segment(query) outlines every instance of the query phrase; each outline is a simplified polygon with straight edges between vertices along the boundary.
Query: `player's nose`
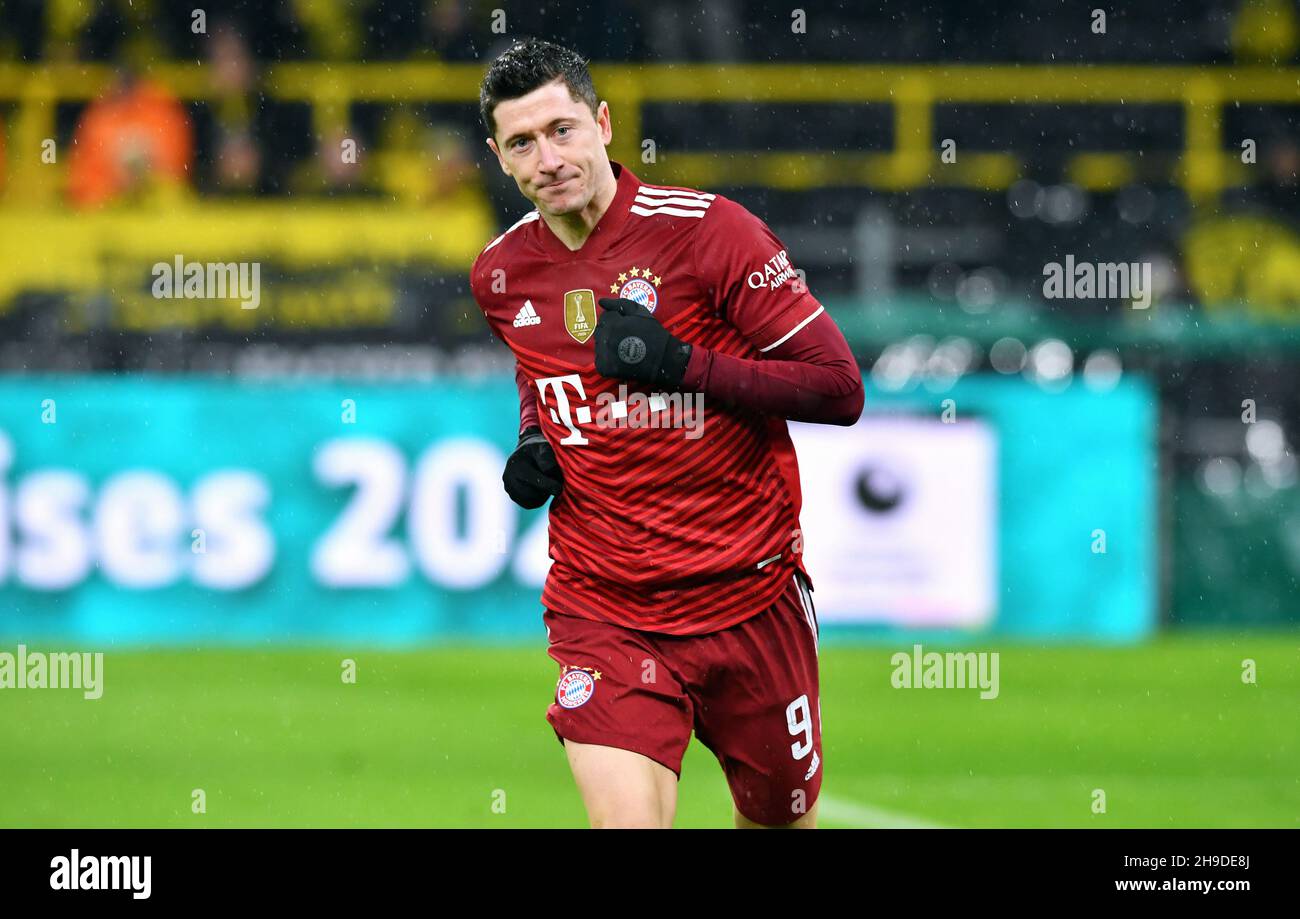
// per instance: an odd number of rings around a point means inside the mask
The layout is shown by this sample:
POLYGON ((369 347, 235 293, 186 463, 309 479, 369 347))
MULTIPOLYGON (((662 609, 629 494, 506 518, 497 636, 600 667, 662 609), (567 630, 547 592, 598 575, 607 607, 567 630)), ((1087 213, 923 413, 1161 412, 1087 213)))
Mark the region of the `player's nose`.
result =
POLYGON ((539 169, 554 178, 565 163, 559 156, 556 150, 546 139, 542 138, 538 140, 539 164, 539 169))

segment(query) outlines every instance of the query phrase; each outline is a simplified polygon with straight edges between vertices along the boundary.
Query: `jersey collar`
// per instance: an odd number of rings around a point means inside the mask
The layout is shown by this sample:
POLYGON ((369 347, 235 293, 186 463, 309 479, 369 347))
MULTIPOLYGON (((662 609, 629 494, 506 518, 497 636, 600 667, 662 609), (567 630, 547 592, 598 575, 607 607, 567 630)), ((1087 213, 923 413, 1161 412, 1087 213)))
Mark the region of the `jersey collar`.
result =
POLYGON ((610 204, 582 246, 576 250, 571 250, 554 234, 543 217, 538 219, 538 236, 541 246, 554 261, 567 261, 596 258, 610 247, 627 219, 632 201, 641 182, 631 171, 618 162, 610 161, 616 181, 616 193, 610 204))

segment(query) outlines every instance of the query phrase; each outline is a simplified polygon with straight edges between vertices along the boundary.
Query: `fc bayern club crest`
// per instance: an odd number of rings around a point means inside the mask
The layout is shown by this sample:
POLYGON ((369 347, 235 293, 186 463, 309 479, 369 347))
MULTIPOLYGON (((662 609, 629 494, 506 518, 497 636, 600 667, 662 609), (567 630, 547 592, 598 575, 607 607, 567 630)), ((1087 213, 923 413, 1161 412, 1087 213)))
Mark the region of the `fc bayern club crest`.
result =
POLYGON ((574 669, 566 672, 560 679, 557 690, 557 701, 562 707, 570 709, 578 707, 587 702, 593 696, 595 683, 591 674, 579 669, 574 669))
POLYGON ((651 269, 633 266, 618 274, 616 279, 609 287, 610 294, 622 299, 629 299, 645 307, 652 314, 658 305, 658 289, 662 283, 662 277, 651 269))
POLYGON ((657 294, 653 285, 642 278, 633 278, 623 285, 619 292, 619 297, 632 300, 644 306, 653 314, 657 305, 657 294))

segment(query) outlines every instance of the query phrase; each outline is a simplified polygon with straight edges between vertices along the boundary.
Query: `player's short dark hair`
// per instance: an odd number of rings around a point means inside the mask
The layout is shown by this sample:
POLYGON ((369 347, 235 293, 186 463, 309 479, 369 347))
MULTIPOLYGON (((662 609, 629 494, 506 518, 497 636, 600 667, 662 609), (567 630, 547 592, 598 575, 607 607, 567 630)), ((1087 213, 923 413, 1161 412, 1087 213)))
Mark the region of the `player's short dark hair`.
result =
POLYGON ((488 69, 480 88, 480 116, 490 135, 495 138, 496 124, 493 111, 501 101, 519 98, 558 79, 562 79, 574 101, 585 102, 595 116, 599 102, 586 61, 577 53, 560 45, 534 38, 519 40, 497 57, 488 69))

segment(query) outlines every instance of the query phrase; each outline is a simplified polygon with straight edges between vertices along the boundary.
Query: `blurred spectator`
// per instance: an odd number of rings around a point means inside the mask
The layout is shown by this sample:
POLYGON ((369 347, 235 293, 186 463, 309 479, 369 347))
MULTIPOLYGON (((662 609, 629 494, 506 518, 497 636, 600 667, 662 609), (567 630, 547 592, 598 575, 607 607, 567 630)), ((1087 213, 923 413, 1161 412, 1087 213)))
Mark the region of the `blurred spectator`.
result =
POLYGON ((73 204, 84 209, 124 199, 138 200, 157 193, 177 190, 188 185, 193 155, 193 141, 191 124, 181 103, 161 85, 122 70, 107 94, 87 105, 75 130, 69 168, 68 196, 73 204))
POLYGON ((1300 147, 1293 136, 1280 135, 1265 149, 1266 180, 1258 192, 1261 203, 1293 222, 1300 218, 1300 147))
POLYGON ((1294 0, 1243 0, 1232 23, 1231 42, 1234 55, 1238 61, 1280 63, 1288 61, 1295 55, 1299 29, 1294 0))
POLYGON ((113 60, 139 66, 166 56, 168 43, 162 39, 160 25, 166 25, 166 10, 160 0, 106 0, 96 3, 89 3, 82 0, 50 0, 46 7, 46 41, 48 58, 55 60, 113 60))
POLYGON ((358 7, 369 7, 369 2, 349 2, 345 0, 291 0, 292 13, 307 38, 306 48, 312 58, 326 60, 351 60, 356 58, 361 48, 361 32, 359 20, 362 11, 358 7))
POLYGON ((379 151, 375 153, 375 175, 381 191, 403 204, 414 206, 427 206, 452 201, 466 186, 479 186, 479 176, 465 137, 458 128, 448 125, 428 125, 407 106, 392 109, 384 121, 379 151))
POLYGON ((474 60, 477 56, 474 49, 474 41, 468 16, 466 0, 428 0, 422 17, 421 44, 416 52, 443 60, 474 60))
POLYGON ((214 182, 218 191, 252 192, 256 190, 261 164, 261 154, 260 147, 249 133, 242 131, 225 131, 219 136, 214 167, 214 182))
POLYGON ((363 155, 355 130, 337 129, 328 132, 322 137, 313 156, 295 169, 290 184, 291 193, 296 194, 332 196, 358 194, 366 191, 366 171, 361 163, 363 155))
POLYGON ((466 140, 460 130, 453 127, 434 126, 426 130, 424 152, 429 166, 423 196, 415 203, 430 204, 455 197, 462 189, 471 184, 478 185, 478 174, 466 140))
POLYGON ((252 126, 254 104, 251 98, 255 79, 255 67, 247 42, 232 23, 222 21, 213 28, 209 55, 212 86, 216 93, 213 103, 215 126, 214 160, 212 180, 217 191, 252 191, 257 187, 261 166, 262 151, 254 138, 252 126))
MULTIPOLYGON (((429 59, 448 61, 483 61, 487 43, 485 39, 499 4, 485 0, 388 0, 372 4, 360 16, 366 39, 361 53, 366 60, 429 59)), ((512 34, 517 32, 518 18, 512 9, 507 20, 512 34)))
POLYGON ((1300 227, 1300 160, 1300 145, 1289 132, 1289 126, 1281 125, 1274 128, 1260 143, 1258 168, 1262 173, 1260 180, 1255 184, 1232 189, 1225 193, 1221 210, 1227 213, 1252 213, 1259 216, 1267 216, 1300 227))

